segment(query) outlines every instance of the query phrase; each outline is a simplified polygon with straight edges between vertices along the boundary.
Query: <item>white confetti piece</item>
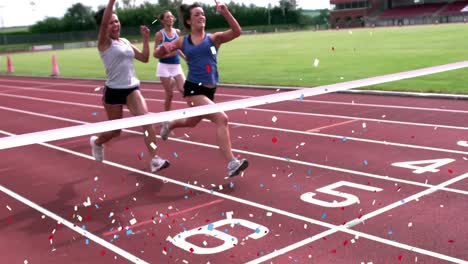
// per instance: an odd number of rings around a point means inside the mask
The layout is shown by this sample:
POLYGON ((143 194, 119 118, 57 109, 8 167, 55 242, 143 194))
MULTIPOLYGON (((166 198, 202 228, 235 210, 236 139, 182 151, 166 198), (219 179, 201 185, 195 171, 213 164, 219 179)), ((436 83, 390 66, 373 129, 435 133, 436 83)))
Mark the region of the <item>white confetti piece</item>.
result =
POLYGON ((272 176, 274 179, 277 175, 276 174, 272 174, 272 176))
POLYGON ((219 191, 223 190, 223 186, 221 185, 220 184, 218 189, 221 190, 219 191))
POLYGON ((272 120, 274 123, 279 119, 275 116, 273 116, 272 119, 272 120))
POLYGON ((366 123, 362 123, 362 127, 365 128, 366 128, 366 123))
POLYGON ((353 239, 350 240, 353 245, 356 241, 353 239))
POLYGON ((308 225, 306 224, 304 224, 304 229, 307 229, 308 227, 308 225))
POLYGON ((94 179, 94 181, 98 181, 98 177, 96 176, 94 179))
POLYGON ((231 212, 226 212, 226 218, 228 219, 232 219, 232 217, 234 213, 233 211, 229 211, 231 212))
POLYGON ((41 218, 44 219, 45 219, 45 215, 42 215, 41 218))
POLYGON ((134 218, 129 221, 130 225, 133 225, 137 223, 137 220, 134 218))
POLYGON ((213 46, 210 47, 210 48, 213 55, 216 55, 217 53, 216 48, 213 46))
POLYGON ((139 183, 136 183, 136 187, 140 186, 139 185, 139 183))
POLYGON ((186 260, 182 260, 183 263, 187 264, 190 263, 186 260))
POLYGON ((209 244, 205 241, 203 241, 203 245, 206 246, 209 244))
POLYGON ((171 210, 173 209, 173 206, 169 206, 168 209, 171 210))
POLYGON ((249 214, 249 217, 253 218, 255 216, 253 214, 249 214))
POLYGON ((373 200, 372 205, 375 205, 376 200, 373 200))
POLYGON ((445 207, 443 206, 445 205, 440 205, 441 208, 445 207))
POLYGON ((83 206, 88 207, 91 205, 91 202, 89 197, 87 197, 87 201, 83 202, 83 206))
POLYGON ((150 145, 153 150, 156 150, 157 147, 155 143, 153 142, 152 141, 150 145))
POLYGON ((97 87, 93 90, 96 92, 100 91, 102 87, 97 87))
POLYGON ((148 131, 146 130, 144 131, 145 137, 148 137, 149 135, 148 131))
POLYGON ((158 20, 159 19, 155 19, 152 23, 153 24, 157 22, 158 20))
POLYGON ((314 67, 318 67, 319 65, 319 60, 316 58, 315 57, 314 63, 314 67))
POLYGON ((412 222, 409 222, 408 225, 408 227, 412 227, 413 223, 412 225, 412 222))
POLYGON ((24 264, 28 264, 28 260, 24 260, 24 264))
POLYGON ((82 222, 82 217, 79 215, 77 215, 78 220, 81 222, 82 222))
POLYGON ((10 212, 12 210, 9 205, 6 205, 6 207, 10 212))
POLYGON ((271 217, 272 216, 272 212, 268 212, 267 211, 266 216, 271 217))

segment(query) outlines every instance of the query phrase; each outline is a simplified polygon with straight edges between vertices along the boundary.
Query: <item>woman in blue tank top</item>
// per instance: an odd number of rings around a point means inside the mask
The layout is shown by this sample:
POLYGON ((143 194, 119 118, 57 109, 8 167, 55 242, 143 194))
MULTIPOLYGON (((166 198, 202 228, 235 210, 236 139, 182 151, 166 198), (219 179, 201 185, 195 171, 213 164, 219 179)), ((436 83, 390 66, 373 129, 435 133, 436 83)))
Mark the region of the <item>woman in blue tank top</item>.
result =
MULTIPOLYGON (((171 104, 173 96, 174 86, 182 93, 185 80, 185 76, 180 63, 180 56, 184 57, 180 50, 172 52, 159 59, 157 67, 156 76, 160 78, 162 84, 165 91, 165 100, 164 107, 165 111, 169 111, 171 108, 171 104)), ((177 39, 180 34, 180 30, 173 28, 175 18, 170 11, 166 10, 159 17, 159 19, 163 28, 155 34, 155 51, 163 42, 171 42, 177 39)))
MULTIPOLYGON (((205 33, 205 26, 206 20, 203 9, 199 4, 195 3, 191 5, 182 5, 180 9, 185 27, 190 30, 191 34, 187 36, 181 37, 172 42, 166 42, 154 52, 156 57, 161 58, 170 53, 178 49, 182 50, 185 55, 188 66, 188 75, 184 85, 184 96, 187 102, 190 107, 213 104, 214 96, 219 79, 217 64, 217 54, 221 44, 228 42, 240 36, 241 32, 241 27, 235 18, 231 14, 226 5, 219 3, 215 0, 217 12, 221 14, 226 20, 231 28, 226 31, 209 34, 205 33)), ((166 140, 171 130, 180 127, 195 127, 204 117, 216 124, 217 134, 217 142, 222 153, 228 162, 227 168, 229 177, 236 176, 248 167, 248 161, 245 159, 239 160, 234 157, 231 148, 231 143, 228 125, 228 117, 224 112, 220 112, 203 116, 199 116, 176 120, 163 124, 160 135, 166 140)))

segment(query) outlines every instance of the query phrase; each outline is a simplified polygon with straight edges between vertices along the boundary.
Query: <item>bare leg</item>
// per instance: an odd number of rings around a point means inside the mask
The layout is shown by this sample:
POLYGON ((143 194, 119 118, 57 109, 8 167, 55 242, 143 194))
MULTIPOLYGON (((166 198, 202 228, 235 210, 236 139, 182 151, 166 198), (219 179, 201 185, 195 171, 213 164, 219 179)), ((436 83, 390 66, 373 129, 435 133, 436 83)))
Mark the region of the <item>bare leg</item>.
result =
POLYGON ((165 96, 164 109, 165 111, 169 111, 171 108, 171 104, 173 97, 173 85, 175 84, 175 80, 169 77, 160 77, 161 82, 165 91, 165 96))
MULTIPOLYGON (((118 105, 104 104, 104 107, 106 111, 109 120, 121 119, 123 116, 123 107, 122 105, 118 105)), ((96 145, 101 146, 106 143, 110 141, 112 139, 119 136, 121 134, 121 130, 116 130, 112 131, 108 131, 100 134, 95 142, 96 145)))
MULTIPOLYGON (((131 113, 136 116, 143 115, 148 113, 148 109, 145 100, 141 94, 140 90, 136 90, 130 94, 127 98, 127 106, 131 113)), ((147 147, 148 151, 151 155, 151 157, 155 156, 156 151, 155 132, 153 126, 151 124, 142 126, 144 130, 148 133, 148 137, 144 136, 144 140, 147 147)))

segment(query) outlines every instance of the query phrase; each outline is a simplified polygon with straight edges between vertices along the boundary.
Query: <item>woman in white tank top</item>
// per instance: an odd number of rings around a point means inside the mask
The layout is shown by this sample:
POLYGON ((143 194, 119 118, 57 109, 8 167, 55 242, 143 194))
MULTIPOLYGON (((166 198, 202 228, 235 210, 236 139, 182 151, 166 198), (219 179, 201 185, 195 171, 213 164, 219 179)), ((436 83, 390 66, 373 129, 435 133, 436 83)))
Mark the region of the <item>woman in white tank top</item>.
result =
MULTIPOLYGON (((96 14, 96 20, 100 26, 98 41, 98 49, 102 60, 106 69, 106 88, 104 89, 103 104, 109 120, 118 119, 123 118, 123 105, 126 105, 130 112, 134 115, 143 115, 148 113, 147 105, 139 89, 140 82, 136 76, 133 61, 135 59, 145 63, 149 60, 149 38, 150 30, 145 26, 139 27, 143 38, 143 51, 141 51, 124 38, 120 38, 121 25, 117 15, 112 11, 116 0, 109 0, 107 7, 96 14)), ((144 140, 150 155, 146 155, 151 158, 150 167, 152 172, 156 172, 169 166, 169 162, 156 155, 155 133, 152 124, 143 126, 145 133, 144 140)), ((104 144, 108 142, 112 139, 120 135, 121 130, 104 132, 98 136, 91 136, 90 141, 93 157, 100 162, 104 159, 104 144)))

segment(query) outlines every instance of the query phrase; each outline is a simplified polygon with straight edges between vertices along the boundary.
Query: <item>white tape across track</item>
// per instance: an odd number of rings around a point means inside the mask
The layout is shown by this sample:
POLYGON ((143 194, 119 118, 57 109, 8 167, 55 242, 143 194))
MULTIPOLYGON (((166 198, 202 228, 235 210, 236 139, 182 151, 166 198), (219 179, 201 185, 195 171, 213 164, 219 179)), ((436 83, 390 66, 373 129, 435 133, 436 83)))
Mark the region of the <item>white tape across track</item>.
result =
POLYGON ((108 131, 141 126, 143 125, 159 123, 172 120, 215 113, 217 112, 233 110, 291 100, 351 89, 422 76, 468 67, 468 61, 460 62, 403 72, 364 79, 334 84, 312 88, 308 88, 286 92, 237 100, 209 105, 199 106, 171 111, 126 118, 89 124, 56 129, 13 136, 0 138, 0 149, 5 149, 39 143, 100 133, 108 131))

